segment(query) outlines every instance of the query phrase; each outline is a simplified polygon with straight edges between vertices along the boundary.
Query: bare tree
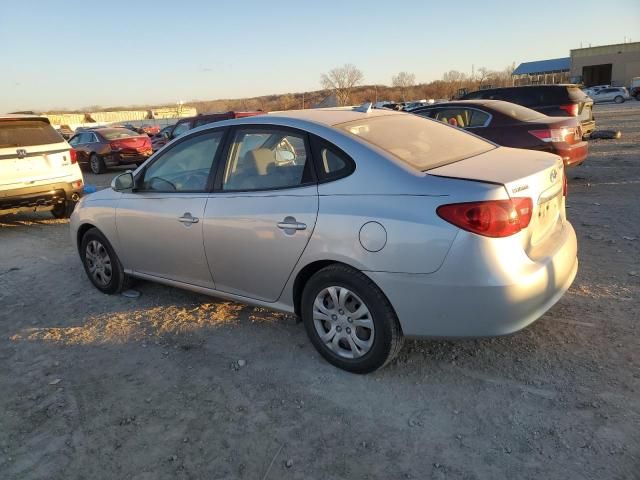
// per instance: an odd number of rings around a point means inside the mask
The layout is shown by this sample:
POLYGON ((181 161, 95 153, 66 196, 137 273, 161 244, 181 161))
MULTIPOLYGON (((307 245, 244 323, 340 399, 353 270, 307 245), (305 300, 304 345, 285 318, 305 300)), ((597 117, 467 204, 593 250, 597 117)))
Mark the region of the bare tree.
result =
POLYGON ((346 64, 341 67, 337 67, 325 74, 321 75, 321 84, 325 89, 333 91, 339 104, 346 105, 349 103, 350 95, 353 88, 362 82, 364 76, 362 72, 352 64, 346 64))
POLYGON ((392 77, 392 86, 400 89, 402 100, 405 101, 406 92, 408 88, 415 86, 415 74, 403 71, 397 75, 392 77))
POLYGON ((482 87, 485 82, 489 79, 493 72, 492 72, 488 69, 485 67, 482 67, 478 68, 475 80, 478 82, 479 87, 482 87))
POLYGON ((467 76, 463 73, 455 70, 451 70, 443 74, 443 80, 447 85, 448 83, 447 96, 452 97, 457 94, 459 90, 467 80, 467 76))

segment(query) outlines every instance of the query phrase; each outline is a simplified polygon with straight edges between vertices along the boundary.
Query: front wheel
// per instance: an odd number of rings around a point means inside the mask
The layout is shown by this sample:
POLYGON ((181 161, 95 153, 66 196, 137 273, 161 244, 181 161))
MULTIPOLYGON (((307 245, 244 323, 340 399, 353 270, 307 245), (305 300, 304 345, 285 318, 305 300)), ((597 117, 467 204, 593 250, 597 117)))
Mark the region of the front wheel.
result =
POLYGON ((102 292, 108 294, 118 293, 126 289, 129 282, 129 278, 124 272, 123 268, 114 250, 104 235, 97 228, 90 228, 82 238, 80 245, 80 255, 87 275, 95 287, 102 292))
POLYGON ((314 346, 325 359, 337 367, 355 373, 368 373, 384 366, 392 360, 400 350, 403 342, 402 332, 396 315, 390 303, 383 293, 371 279, 362 273, 344 265, 335 264, 324 268, 315 274, 307 283, 302 294, 301 311, 307 333, 314 346))
POLYGON ((625 101, 623 97, 621 96, 616 96, 614 99, 615 103, 620 104, 624 102, 625 101))

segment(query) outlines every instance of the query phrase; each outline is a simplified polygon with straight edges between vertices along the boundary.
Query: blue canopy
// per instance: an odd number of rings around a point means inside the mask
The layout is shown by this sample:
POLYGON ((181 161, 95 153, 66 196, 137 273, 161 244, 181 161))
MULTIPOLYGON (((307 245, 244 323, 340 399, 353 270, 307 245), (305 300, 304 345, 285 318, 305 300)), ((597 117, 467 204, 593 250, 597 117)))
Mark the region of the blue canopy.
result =
POLYGON ((537 61, 527 62, 522 63, 513 71, 513 75, 532 74, 539 74, 562 71, 570 71, 570 57, 564 57, 566 58, 561 58, 537 61))

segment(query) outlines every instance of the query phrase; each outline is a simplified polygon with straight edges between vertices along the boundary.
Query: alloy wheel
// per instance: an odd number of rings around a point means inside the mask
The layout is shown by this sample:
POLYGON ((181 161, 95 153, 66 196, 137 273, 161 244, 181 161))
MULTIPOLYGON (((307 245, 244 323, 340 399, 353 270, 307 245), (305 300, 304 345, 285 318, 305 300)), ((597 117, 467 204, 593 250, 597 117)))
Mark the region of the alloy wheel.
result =
POLYGON ((313 305, 313 319, 315 330, 326 348, 341 357, 353 359, 361 357, 369 351, 373 344, 375 332, 374 322, 367 306, 357 295, 345 287, 337 286, 331 286, 324 289, 317 295, 313 305))
POLYGON ((90 240, 86 247, 85 254, 85 260, 90 274, 97 283, 102 286, 107 286, 111 281, 113 273, 111 259, 105 246, 97 240, 90 240))

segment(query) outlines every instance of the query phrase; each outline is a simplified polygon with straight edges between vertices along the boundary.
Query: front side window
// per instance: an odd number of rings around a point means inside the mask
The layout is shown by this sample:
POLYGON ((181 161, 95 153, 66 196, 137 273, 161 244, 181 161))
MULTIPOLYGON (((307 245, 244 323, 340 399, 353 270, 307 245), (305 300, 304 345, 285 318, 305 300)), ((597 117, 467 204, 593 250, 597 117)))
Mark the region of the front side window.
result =
POLYGON ((300 186, 310 181, 310 164, 308 158, 306 142, 304 136, 286 131, 272 130, 241 129, 236 131, 231 145, 222 183, 222 190, 266 190, 300 186))
POLYGON ((146 191, 177 192, 201 192, 206 191, 209 177, 213 164, 214 159, 221 143, 223 131, 216 131, 193 137, 185 140, 164 153, 145 170, 140 189, 146 191))

